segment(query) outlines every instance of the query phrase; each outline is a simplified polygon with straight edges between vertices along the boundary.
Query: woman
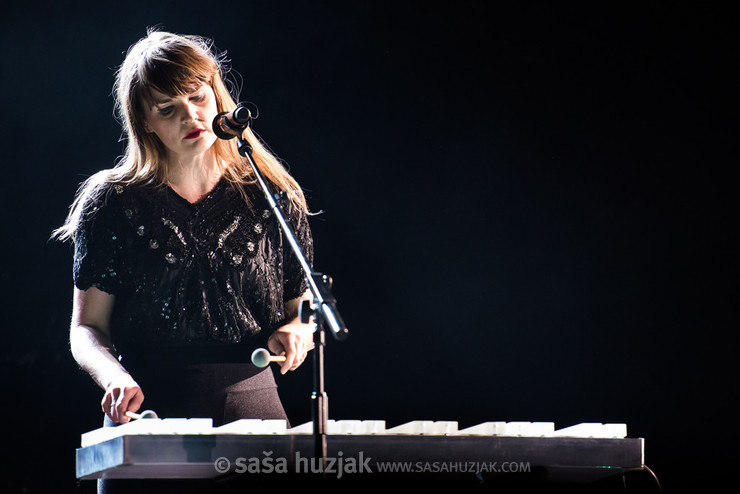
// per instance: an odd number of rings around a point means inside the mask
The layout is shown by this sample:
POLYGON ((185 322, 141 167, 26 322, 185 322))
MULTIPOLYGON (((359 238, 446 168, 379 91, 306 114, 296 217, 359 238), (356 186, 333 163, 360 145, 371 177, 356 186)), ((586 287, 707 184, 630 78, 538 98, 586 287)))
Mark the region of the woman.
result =
MULTIPOLYGON (((308 298, 304 275, 283 236, 247 161, 237 153, 235 140, 218 140, 211 127, 215 116, 236 106, 224 82, 222 61, 203 38, 152 31, 130 49, 115 79, 116 106, 127 139, 125 155, 114 168, 100 171, 82 184, 65 224, 55 234, 62 239, 74 239, 74 300, 70 339, 74 358, 103 390, 102 408, 107 426, 130 421, 126 412, 136 412, 144 405, 162 417, 211 417, 216 425, 242 418, 287 418, 280 403, 271 369, 259 369, 248 363, 252 349, 261 346, 286 357, 280 369, 283 374, 300 366, 311 346, 313 327, 297 320, 297 308, 301 298, 308 298)), ((253 147, 253 158, 270 187, 287 197, 283 209, 310 263, 313 253, 305 198, 297 183, 248 128, 243 135, 253 147)))

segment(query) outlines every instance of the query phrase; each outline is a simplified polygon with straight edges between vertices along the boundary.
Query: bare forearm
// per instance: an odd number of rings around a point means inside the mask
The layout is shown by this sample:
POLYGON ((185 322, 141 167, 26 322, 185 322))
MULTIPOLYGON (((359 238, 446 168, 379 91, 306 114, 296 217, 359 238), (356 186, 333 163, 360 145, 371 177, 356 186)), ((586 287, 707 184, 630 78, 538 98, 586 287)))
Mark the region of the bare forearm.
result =
POLYGON ((82 369, 86 371, 98 385, 104 390, 108 389, 113 382, 125 377, 130 377, 128 373, 118 360, 117 356, 109 339, 99 331, 91 327, 83 325, 72 326, 70 333, 70 345, 73 356, 82 369))

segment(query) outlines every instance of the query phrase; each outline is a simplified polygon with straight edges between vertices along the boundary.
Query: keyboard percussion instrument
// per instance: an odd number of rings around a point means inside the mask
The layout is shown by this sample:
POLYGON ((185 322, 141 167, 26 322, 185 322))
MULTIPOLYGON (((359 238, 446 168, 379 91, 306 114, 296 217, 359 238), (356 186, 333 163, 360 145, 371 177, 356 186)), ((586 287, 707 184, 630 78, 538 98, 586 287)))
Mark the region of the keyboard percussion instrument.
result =
MULTIPOLYGON (((552 479, 562 478, 591 480, 645 468, 643 438, 627 438, 626 425, 617 423, 582 423, 556 430, 553 422, 494 421, 461 428, 457 422, 421 420, 390 426, 384 420, 327 420, 327 458, 344 461, 345 477, 365 473, 375 476, 408 472, 426 474, 433 478, 437 473, 460 474, 501 474, 506 467, 512 475, 540 470, 552 479)), ((80 446, 76 451, 76 475, 78 479, 123 479, 127 478, 174 479, 214 479, 235 473, 256 472, 260 467, 271 466, 273 473, 281 465, 285 473, 316 473, 321 465, 312 462, 315 456, 312 422, 289 428, 284 420, 244 419, 218 426, 206 418, 157 418, 138 419, 115 427, 104 427, 82 434, 80 446)), ((141 416, 157 416, 144 412, 141 416)))

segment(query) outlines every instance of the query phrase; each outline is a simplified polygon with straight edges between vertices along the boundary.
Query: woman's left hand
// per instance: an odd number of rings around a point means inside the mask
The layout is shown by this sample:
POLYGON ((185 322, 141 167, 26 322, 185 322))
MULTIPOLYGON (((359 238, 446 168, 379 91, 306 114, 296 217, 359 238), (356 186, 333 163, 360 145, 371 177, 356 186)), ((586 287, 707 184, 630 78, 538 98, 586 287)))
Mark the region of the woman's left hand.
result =
POLYGON ((303 362, 307 356, 307 352, 313 348, 313 334, 315 326, 312 324, 305 324, 298 322, 292 322, 277 329, 269 338, 267 344, 268 348, 273 354, 286 356, 285 360, 281 365, 280 372, 284 375, 289 371, 296 370, 303 362))

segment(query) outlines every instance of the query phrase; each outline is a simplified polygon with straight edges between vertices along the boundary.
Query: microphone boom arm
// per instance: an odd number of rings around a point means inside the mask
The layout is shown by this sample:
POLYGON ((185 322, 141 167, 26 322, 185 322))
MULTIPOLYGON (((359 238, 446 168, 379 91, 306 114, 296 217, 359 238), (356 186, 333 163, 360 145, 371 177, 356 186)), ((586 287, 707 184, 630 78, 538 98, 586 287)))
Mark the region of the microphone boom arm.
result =
POLYGON ((299 263, 304 273, 307 284, 313 296, 313 301, 310 307, 301 306, 302 310, 301 315, 302 322, 307 323, 310 317, 309 310, 315 315, 319 325, 326 325, 337 340, 344 340, 348 335, 348 330, 341 317, 336 306, 336 300, 331 293, 332 278, 320 273, 314 272, 309 265, 304 254, 283 214, 276 199, 272 194, 260 173, 252 157, 252 147, 242 135, 250 125, 252 118, 250 110, 240 103, 232 112, 220 112, 215 118, 212 127, 215 134, 222 139, 227 140, 237 137, 238 149, 241 156, 247 158, 273 213, 277 218, 283 233, 299 263))
MULTIPOLYGON (((310 308, 317 317, 317 324, 325 324, 337 340, 344 340, 348 335, 348 330, 336 307, 336 300, 331 292, 332 279, 328 276, 312 270, 290 226, 287 222, 278 203, 272 194, 257 168, 251 155, 252 148, 250 144, 239 136, 237 141, 240 154, 249 160, 258 181, 273 212, 279 223, 284 236, 290 245, 304 272, 307 284, 314 298, 310 308)), ((304 323, 308 323, 308 316, 304 306, 301 318, 304 323)))

